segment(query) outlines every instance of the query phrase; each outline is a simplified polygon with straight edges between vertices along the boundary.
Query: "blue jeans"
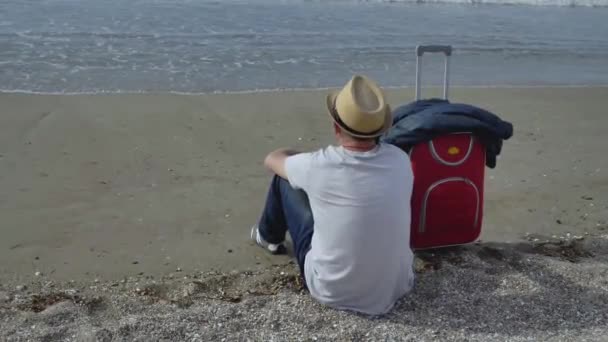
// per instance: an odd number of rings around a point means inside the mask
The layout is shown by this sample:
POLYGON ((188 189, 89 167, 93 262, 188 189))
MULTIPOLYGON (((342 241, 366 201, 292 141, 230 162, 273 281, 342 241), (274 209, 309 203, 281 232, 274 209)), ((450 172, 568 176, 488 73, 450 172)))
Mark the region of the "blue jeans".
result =
POLYGON ((294 252, 303 278, 304 276, 304 262, 307 253, 310 249, 314 223, 313 217, 309 202, 308 197, 304 191, 295 189, 290 185, 288 181, 279 176, 275 175, 272 180, 268 193, 265 207, 259 222, 259 230, 260 234, 264 240, 270 243, 277 244, 283 242, 286 236, 286 232, 289 231, 294 246, 294 252))

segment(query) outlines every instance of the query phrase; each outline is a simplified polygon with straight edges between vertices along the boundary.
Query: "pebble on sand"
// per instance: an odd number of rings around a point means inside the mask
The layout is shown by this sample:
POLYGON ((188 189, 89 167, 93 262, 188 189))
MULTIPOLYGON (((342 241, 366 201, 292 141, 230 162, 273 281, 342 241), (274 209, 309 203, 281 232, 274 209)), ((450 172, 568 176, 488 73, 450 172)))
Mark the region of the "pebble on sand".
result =
POLYGON ((11 297, 7 294, 2 292, 0 292, 0 302, 4 302, 7 303, 11 301, 11 297))

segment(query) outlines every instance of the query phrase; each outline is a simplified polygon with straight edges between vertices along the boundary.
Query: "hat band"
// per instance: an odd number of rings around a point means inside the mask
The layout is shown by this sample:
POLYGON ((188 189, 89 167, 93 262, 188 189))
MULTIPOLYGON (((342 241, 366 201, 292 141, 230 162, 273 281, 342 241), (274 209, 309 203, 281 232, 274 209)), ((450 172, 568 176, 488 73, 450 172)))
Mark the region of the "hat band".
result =
POLYGON ((331 109, 330 107, 330 112, 338 124, 348 132, 354 135, 365 136, 371 136, 375 135, 383 130, 384 126, 384 125, 378 129, 374 131, 370 132, 363 132, 355 130, 350 127, 343 122, 338 113, 335 105, 336 101, 334 98, 334 102, 333 104, 331 109))

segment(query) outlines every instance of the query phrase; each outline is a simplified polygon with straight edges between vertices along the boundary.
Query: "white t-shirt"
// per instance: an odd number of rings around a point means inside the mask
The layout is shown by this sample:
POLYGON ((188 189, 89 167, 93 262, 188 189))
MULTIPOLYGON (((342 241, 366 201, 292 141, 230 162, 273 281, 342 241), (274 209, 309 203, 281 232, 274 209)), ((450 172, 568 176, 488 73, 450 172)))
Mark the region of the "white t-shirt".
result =
POLYGON ((294 188, 304 190, 308 195, 314 219, 314 232, 310 250, 306 256, 304 269, 307 285, 312 296, 320 302, 339 309, 351 310, 373 315, 382 314, 391 310, 397 300, 412 289, 414 281, 413 254, 410 248, 410 225, 411 215, 410 202, 413 183, 413 175, 408 154, 391 144, 381 144, 371 151, 355 152, 339 147, 331 146, 309 153, 297 154, 286 159, 285 168, 288 180, 294 188))

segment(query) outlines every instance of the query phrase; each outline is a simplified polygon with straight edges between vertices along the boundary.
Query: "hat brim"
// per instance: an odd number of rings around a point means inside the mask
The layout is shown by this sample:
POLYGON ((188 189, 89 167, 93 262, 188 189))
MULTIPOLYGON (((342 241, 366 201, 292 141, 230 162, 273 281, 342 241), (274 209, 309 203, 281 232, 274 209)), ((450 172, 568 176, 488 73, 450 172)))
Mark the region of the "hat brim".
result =
POLYGON ((337 117, 338 113, 333 109, 335 101, 339 93, 338 91, 329 93, 326 98, 327 106, 328 113, 332 120, 340 127, 345 130, 347 134, 359 138, 375 138, 380 136, 387 132, 390 128, 392 124, 392 115, 390 107, 388 104, 385 107, 385 112, 384 123, 382 127, 378 130, 370 133, 360 132, 356 131, 349 127, 345 125, 341 119, 337 117))

